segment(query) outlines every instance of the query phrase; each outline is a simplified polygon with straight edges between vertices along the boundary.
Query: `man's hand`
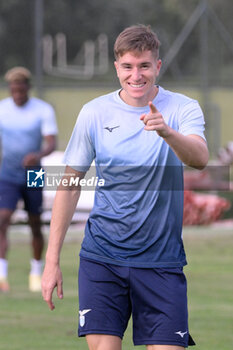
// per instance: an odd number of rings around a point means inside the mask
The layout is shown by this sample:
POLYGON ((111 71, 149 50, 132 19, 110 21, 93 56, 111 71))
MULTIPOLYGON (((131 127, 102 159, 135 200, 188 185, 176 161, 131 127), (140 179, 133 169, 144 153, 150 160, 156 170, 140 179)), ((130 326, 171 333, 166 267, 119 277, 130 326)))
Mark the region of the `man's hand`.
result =
POLYGON ((160 137, 166 138, 169 135, 170 131, 170 127, 166 124, 162 115, 153 104, 151 101, 149 102, 150 112, 147 114, 145 114, 141 115, 140 120, 144 121, 145 127, 144 129, 150 131, 156 131, 160 137))
POLYGON ((144 129, 150 131, 156 131, 158 135, 162 137, 165 141, 171 148, 180 160, 185 164, 191 167, 198 169, 203 169, 207 165, 208 159, 208 151, 207 146, 205 140, 201 136, 194 134, 184 135, 173 129, 166 124, 164 119, 162 115, 153 104, 150 100, 149 105, 150 110, 149 113, 141 115, 140 119, 144 122, 145 126, 144 129))
POLYGON ((35 166, 39 165, 40 161, 40 159, 48 155, 55 150, 56 146, 56 136, 54 135, 48 135, 43 137, 43 147, 40 151, 36 152, 32 152, 27 154, 23 159, 23 165, 24 167, 31 166, 35 166))
POLYGON ((59 265, 52 265, 47 263, 45 266, 44 272, 42 278, 42 293, 44 301, 48 304, 48 306, 52 311, 55 307, 54 304, 52 300, 52 295, 55 288, 57 287, 57 295, 59 299, 63 299, 62 276, 62 274, 59 265))
POLYGON ((39 154, 35 152, 36 153, 30 153, 26 155, 23 159, 23 165, 24 167, 31 166, 37 166, 39 164, 40 158, 41 158, 39 154))

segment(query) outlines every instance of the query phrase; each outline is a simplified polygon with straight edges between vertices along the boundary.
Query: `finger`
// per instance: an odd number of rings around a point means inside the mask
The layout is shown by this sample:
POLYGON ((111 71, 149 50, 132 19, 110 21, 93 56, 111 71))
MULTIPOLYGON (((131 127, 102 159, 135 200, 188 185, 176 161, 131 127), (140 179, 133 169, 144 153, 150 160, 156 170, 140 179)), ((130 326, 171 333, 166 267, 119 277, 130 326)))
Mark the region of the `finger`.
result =
POLYGON ((161 130, 162 129, 158 126, 160 125, 150 124, 147 123, 144 128, 145 130, 149 131, 153 131, 160 132, 161 130))
POLYGON ((46 292, 42 292, 44 301, 47 303, 48 307, 52 310, 56 307, 55 306, 52 300, 52 290, 50 291, 49 289, 48 293, 46 290, 46 292))
POLYGON ((49 299, 44 298, 44 299, 46 302, 50 310, 54 310, 55 308, 55 306, 52 300, 52 298, 47 298, 49 299))
POLYGON ((160 125, 162 126, 164 124, 162 119, 158 116, 159 117, 153 118, 151 117, 150 119, 149 117, 143 121, 146 123, 144 124, 149 125, 155 125, 159 126, 160 125))
POLYGON ((159 112, 153 103, 150 101, 149 104, 150 110, 152 114, 157 113, 159 112))
POLYGON ((55 305, 54 304, 52 301, 47 301, 47 304, 49 308, 51 311, 55 309, 55 305))
POLYGON ((156 131, 154 128, 154 126, 150 126, 146 125, 144 128, 144 130, 149 131, 156 131))
POLYGON ((150 114, 146 115, 143 121, 145 125, 158 125, 163 124, 163 119, 161 117, 160 113, 158 114, 150 114))
POLYGON ((146 114, 142 114, 140 117, 140 120, 144 120, 144 119, 146 116, 146 114))
POLYGON ((57 295, 59 299, 63 299, 63 291, 62 282, 60 283, 58 283, 57 288, 57 295))

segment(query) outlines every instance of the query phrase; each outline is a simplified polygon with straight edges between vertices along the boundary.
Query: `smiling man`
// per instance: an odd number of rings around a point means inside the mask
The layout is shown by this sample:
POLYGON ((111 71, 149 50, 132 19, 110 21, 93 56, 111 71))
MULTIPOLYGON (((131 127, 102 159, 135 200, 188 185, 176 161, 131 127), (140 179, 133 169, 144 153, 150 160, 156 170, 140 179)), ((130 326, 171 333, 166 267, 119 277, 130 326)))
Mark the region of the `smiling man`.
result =
POLYGON ((151 51, 147 50, 139 54, 140 53, 135 52, 130 52, 126 53, 122 56, 119 56, 115 63, 117 73, 122 89, 120 96, 127 103, 132 106, 139 107, 147 105, 149 101, 154 99, 158 92, 158 88, 155 84, 156 78, 159 74, 160 69, 161 65, 161 60, 155 58, 155 54, 151 51))
MULTIPOLYGON (((183 271, 186 260, 182 239, 183 191, 183 163, 196 168, 204 168, 208 160, 208 152, 204 135, 204 118, 198 102, 183 95, 170 92, 157 85, 156 81, 162 64, 159 58, 159 41, 156 35, 149 27, 140 25, 127 28, 118 36, 114 46, 116 70, 122 89, 88 102, 81 111, 65 154, 64 161, 67 166, 67 177, 72 170, 79 177, 83 177, 95 159, 97 177, 105 179, 105 185, 96 189, 94 206, 86 225, 85 234, 80 253, 79 288, 79 336, 85 336, 90 350, 120 350, 122 346, 122 339, 131 315, 133 320, 133 339, 135 345, 146 345, 147 350, 181 350, 194 343, 189 332, 188 321, 186 280, 183 271)), ((62 275, 59 263, 60 252, 65 235, 80 195, 80 190, 71 187, 69 191, 57 191, 53 208, 50 235, 42 284, 43 297, 50 309, 54 309, 52 298, 53 291, 56 286, 59 298, 63 298, 62 283, 62 275)))

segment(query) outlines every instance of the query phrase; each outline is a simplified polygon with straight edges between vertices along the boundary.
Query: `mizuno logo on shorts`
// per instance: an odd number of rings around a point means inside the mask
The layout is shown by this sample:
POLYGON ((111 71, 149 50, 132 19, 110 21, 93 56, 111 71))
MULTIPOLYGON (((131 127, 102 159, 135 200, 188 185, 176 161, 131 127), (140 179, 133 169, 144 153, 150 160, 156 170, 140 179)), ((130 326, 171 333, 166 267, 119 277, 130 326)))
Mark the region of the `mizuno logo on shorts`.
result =
POLYGON ((185 332, 179 331, 174 333, 181 336, 181 338, 185 337, 183 336, 188 333, 187 331, 185 332))

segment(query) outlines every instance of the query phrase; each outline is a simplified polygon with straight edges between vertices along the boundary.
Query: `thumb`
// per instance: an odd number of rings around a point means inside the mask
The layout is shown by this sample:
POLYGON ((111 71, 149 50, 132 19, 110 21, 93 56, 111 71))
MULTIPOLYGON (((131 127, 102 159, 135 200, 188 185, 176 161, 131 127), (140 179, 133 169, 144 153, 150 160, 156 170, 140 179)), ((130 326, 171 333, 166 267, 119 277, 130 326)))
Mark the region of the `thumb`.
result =
POLYGON ((151 113, 153 114, 154 113, 158 113, 159 112, 153 103, 151 101, 148 103, 151 113))

